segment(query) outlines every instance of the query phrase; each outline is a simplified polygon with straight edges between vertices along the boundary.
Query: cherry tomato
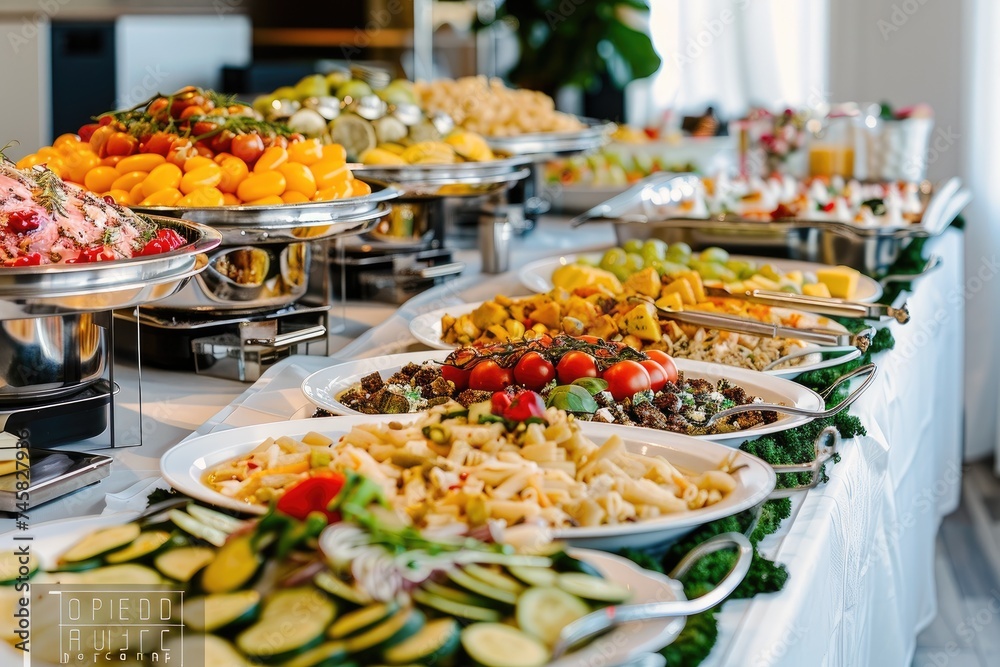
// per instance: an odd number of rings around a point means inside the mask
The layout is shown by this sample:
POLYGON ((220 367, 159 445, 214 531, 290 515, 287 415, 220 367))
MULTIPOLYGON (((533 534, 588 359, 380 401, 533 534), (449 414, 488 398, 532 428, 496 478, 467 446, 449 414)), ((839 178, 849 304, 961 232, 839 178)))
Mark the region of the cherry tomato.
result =
POLYGON ((630 397, 636 393, 651 389, 650 375, 639 362, 628 360, 615 363, 604 372, 603 379, 608 382, 608 389, 616 401, 620 401, 630 397))
POLYGON ((231 143, 235 135, 229 130, 223 130, 210 139, 210 146, 215 153, 228 153, 231 147, 231 143))
POLYGON ((561 358, 556 366, 558 381, 562 384, 569 384, 578 379, 585 377, 598 377, 598 371, 596 363, 592 356, 582 351, 572 351, 567 353, 561 358))
POLYGON ((514 368, 514 376, 517 383, 533 390, 540 390, 556 376, 555 366, 537 352, 531 351, 522 356, 514 368))
POLYGON ((106 126, 111 124, 114 120, 112 115, 108 114, 103 114, 98 119, 98 124, 101 126, 106 126))
MULTIPOLYGON (((312 173, 306 165, 298 163, 287 162, 278 166, 277 170, 285 176, 287 183, 287 190, 298 192, 304 195, 307 199, 311 199, 315 194, 317 190, 316 182, 312 173)), ((258 165, 264 162, 266 156, 258 161, 258 165)))
POLYGON ((96 130, 91 136, 89 143, 92 151, 100 157, 107 157, 107 149, 106 145, 110 137, 117 132, 113 127, 107 125, 103 125, 96 130))
POLYGON ((657 362, 649 359, 639 362, 646 370, 650 378, 650 389, 654 392, 660 391, 665 385, 667 381, 667 375, 665 369, 657 362))
POLYGON ((260 136, 255 134, 238 134, 232 139, 231 143, 230 152, 236 157, 240 158, 243 162, 252 167, 260 157, 264 150, 264 143, 260 136))
POLYGON ((491 391, 496 392, 501 391, 513 383, 513 371, 502 367, 494 361, 487 359, 474 366, 469 377, 469 388, 476 390, 491 391))
POLYGON ((123 158, 116 163, 115 168, 119 175, 124 175, 136 171, 150 172, 156 167, 165 163, 166 160, 164 156, 158 153, 140 153, 140 154, 128 156, 123 158))
POLYGON ((278 146, 273 146, 264 150, 254 167, 254 173, 260 173, 276 169, 288 161, 288 153, 286 149, 278 146))
POLYGON ((6 261, 5 266, 14 267, 31 266, 40 265, 42 261, 42 255, 38 252, 34 252, 6 261))
POLYGON ((678 376, 678 371, 676 365, 671 357, 666 353, 660 350, 646 350, 645 353, 648 358, 658 363, 663 369, 666 374, 668 383, 676 383, 678 376))
MULTIPOLYGON (((509 404, 501 414, 505 419, 516 422, 523 422, 531 418, 543 419, 545 414, 545 405, 544 401, 540 395, 530 390, 525 390, 518 393, 513 399, 509 399, 509 404)), ((494 403, 494 412, 496 407, 494 403)), ((495 401, 496 395, 493 396, 495 401)))
POLYGON ((144 181, 142 190, 145 197, 149 197, 158 191, 172 189, 177 189, 180 185, 183 174, 180 168, 174 164, 167 163, 158 166, 152 170, 144 181))
POLYGON ((78 132, 81 142, 88 142, 96 130, 99 129, 100 125, 96 123, 89 123, 91 124, 86 124, 81 127, 78 132))
POLYGON ((512 397, 505 391, 496 391, 491 398, 491 413, 500 416, 504 416, 505 413, 511 405, 512 401, 512 397))
POLYGON ((286 188, 287 183, 285 177, 278 171, 266 171, 261 173, 253 173, 239 183, 237 190, 237 196, 245 202, 249 202, 271 196, 278 197, 280 202, 280 196, 286 188))
POLYGON ((105 145, 107 155, 115 155, 128 156, 138 151, 138 139, 124 132, 114 132, 108 139, 105 145))
POLYGON ((289 161, 307 165, 314 164, 323 158, 322 144, 316 139, 308 139, 310 140, 297 141, 290 143, 288 147, 289 161))
POLYGON ((145 142, 140 145, 140 153, 157 154, 166 157, 169 153, 176 136, 165 132, 156 132, 145 142))
MULTIPOLYGON (((206 115, 205 109, 200 106, 194 105, 187 107, 182 110, 179 116, 179 120, 185 120, 193 116, 202 116, 206 115)), ((194 134, 200 134, 196 129, 194 134)))
MULTIPOLYGON (((183 175, 179 187, 182 193, 186 194, 190 194, 196 190, 203 188, 213 188, 221 183, 223 173, 221 167, 213 162, 209 162, 208 164, 194 168, 183 175)), ((219 196, 220 202, 216 205, 221 205, 221 192, 219 196)))
MULTIPOLYGON (((202 136, 208 134, 217 130, 218 126, 214 123, 207 121, 199 121, 194 123, 192 131, 195 136, 202 136)), ((218 135, 214 135, 208 139, 213 139, 218 135)))
POLYGON ((240 159, 234 156, 229 156, 220 161, 219 165, 222 171, 222 178, 217 188, 224 193, 236 193, 238 186, 249 175, 249 170, 246 164, 240 159))
POLYGON ((155 119, 158 120, 165 120, 168 112, 168 100, 163 97, 159 97, 150 103, 147 108, 147 113, 155 119))
POLYGON ((446 364, 441 365, 441 374, 444 379, 453 383, 458 391, 462 391, 468 388, 471 371, 446 364))
POLYGON ((93 192, 103 193, 109 191, 113 183, 118 179, 120 175, 113 167, 107 166, 98 166, 87 172, 84 180, 84 184, 87 189, 93 192))

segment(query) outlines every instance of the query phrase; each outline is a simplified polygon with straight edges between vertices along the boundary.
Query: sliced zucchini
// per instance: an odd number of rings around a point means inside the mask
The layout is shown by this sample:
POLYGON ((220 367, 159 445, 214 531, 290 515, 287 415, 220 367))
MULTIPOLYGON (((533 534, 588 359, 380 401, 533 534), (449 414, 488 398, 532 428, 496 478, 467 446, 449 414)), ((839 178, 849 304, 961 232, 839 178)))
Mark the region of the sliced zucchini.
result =
POLYGON ((258 621, 240 633, 235 640, 239 649, 252 658, 261 658, 283 662, 321 643, 325 631, 335 615, 335 606, 325 595, 310 586, 278 591, 268 599, 258 621))
POLYGON ((400 605, 394 601, 372 604, 357 610, 344 614, 334 622, 329 631, 329 637, 336 639, 346 637, 357 634, 382 622, 398 611, 400 605))
POLYGON ((467 654, 477 663, 486 667, 541 667, 549 661, 549 650, 535 638, 509 625, 498 623, 476 623, 464 628, 461 633, 461 643, 467 654))
POLYGON ((175 525, 191 535, 197 538, 204 540, 217 547, 222 547, 226 542, 228 535, 224 532, 206 524, 196 519, 192 516, 180 510, 174 509, 169 511, 168 515, 170 519, 175 525))
POLYGON ((183 583, 188 583, 200 571, 216 558, 217 550, 211 547, 197 546, 188 546, 169 550, 157 556, 154 560, 154 565, 162 574, 170 579, 183 583))
POLYGON ((60 564, 51 571, 60 572, 81 572, 93 569, 102 566, 105 562, 100 558, 93 558, 88 560, 70 563, 66 563, 60 564))
POLYGON ((249 622, 255 617, 260 601, 260 594, 254 589, 229 593, 200 596, 186 600, 183 605, 184 622, 187 627, 200 632, 213 632, 249 622))
POLYGON ((516 595, 519 594, 525 590, 525 586, 515 579, 503 573, 491 568, 473 564, 469 564, 463 568, 466 573, 487 584, 503 590, 506 590, 516 595))
POLYGON ((234 591, 243 587, 257 574, 260 569, 262 561, 260 556, 254 548, 251 542, 251 535, 247 534, 234 537, 226 542, 219 550, 215 558, 203 571, 201 577, 201 587, 208 593, 221 593, 234 591))
MULTIPOLYGON (((235 647, 228 641, 218 636, 209 634, 203 636, 204 648, 204 666, 214 665, 218 667, 250 667, 249 661, 237 651, 235 647)), ((198 637, 193 641, 198 641, 198 637)))
POLYGON ((602 578, 583 573, 571 572, 560 574, 557 580, 557 586, 568 593, 587 600, 615 604, 626 601, 631 595, 628 588, 602 578))
MULTIPOLYGON (((164 643, 163 650, 170 650, 171 661, 181 662, 185 657, 190 658, 187 662, 199 665, 221 667, 254 667, 253 663, 239 653, 235 647, 227 640, 212 634, 200 635, 175 633, 171 633, 164 643)), ((131 665, 139 667, 152 661, 136 662, 121 662, 122 665, 131 665)), ((164 664, 171 664, 165 660, 164 664)))
POLYGON ((39 568, 38 560, 33 553, 21 554, 14 553, 14 550, 6 550, 0 554, 0 585, 14 585, 20 576, 23 580, 27 580, 37 572, 39 568))
POLYGON ((383 652, 383 658, 392 665, 402 665, 410 663, 433 665, 452 656, 456 651, 460 643, 460 628, 457 622, 452 618, 440 618, 427 623, 420 631, 383 652))
POLYGON ((601 572, 586 562, 571 556, 564 551, 561 551, 552 555, 551 558, 554 569, 560 572, 578 572, 588 574, 598 578, 603 578, 601 572))
POLYGON ((363 606, 371 603, 372 599, 366 593, 343 581, 338 578, 332 573, 328 571, 322 571, 314 577, 313 582, 320 589, 348 603, 359 606, 363 606))
POLYGON ((241 529, 246 525, 245 521, 233 517, 200 505, 192 504, 186 508, 188 513, 194 518, 204 524, 223 532, 227 534, 231 534, 241 529))
POLYGON ((530 567, 508 566, 507 569, 509 573, 521 581, 531 586, 535 586, 550 587, 555 585, 559 573, 549 568, 539 567, 530 567))
POLYGON ((517 598, 517 594, 491 585, 476 578, 459 569, 451 569, 447 575, 449 579, 463 588, 471 592, 496 601, 509 605, 515 605, 517 598))
POLYGON ((402 609, 385 621, 362 633, 345 639, 345 644, 349 653, 358 653, 369 650, 384 651, 412 636, 423 628, 426 619, 422 612, 411 607, 402 609))
POLYGON ((553 646, 559 638, 560 633, 565 626, 590 612, 589 606, 581 599, 558 588, 546 587, 533 587, 524 592, 519 598, 516 607, 516 619, 518 627, 541 640, 548 646, 553 646))
POLYGON ((158 585, 164 583, 163 577, 153 569, 138 564, 128 563, 97 568, 83 572, 75 573, 73 583, 88 585, 158 585))
POLYGON ((165 531, 144 531, 130 544, 124 548, 109 554, 106 559, 108 563, 115 564, 136 560, 149 556, 159 550, 171 540, 171 534, 165 531))
POLYGON ((73 563, 93 559, 125 547, 138 537, 141 531, 139 525, 135 523, 130 523, 99 530, 86 536, 63 554, 60 559, 60 563, 73 563))
POLYGON ((497 622, 502 618, 502 614, 497 610, 486 607, 462 603, 454 600, 439 596, 419 588, 412 591, 412 596, 415 601, 424 606, 448 615, 468 620, 486 622, 497 622))
POLYGON ((466 591, 457 589, 450 586, 442 585, 432 581, 427 581, 420 585, 426 592, 463 604, 485 607, 491 607, 495 605, 495 602, 481 596, 471 594, 466 591))
POLYGON ((284 663, 283 667, 340 667, 345 665, 348 654, 343 641, 329 641, 307 651, 284 663))

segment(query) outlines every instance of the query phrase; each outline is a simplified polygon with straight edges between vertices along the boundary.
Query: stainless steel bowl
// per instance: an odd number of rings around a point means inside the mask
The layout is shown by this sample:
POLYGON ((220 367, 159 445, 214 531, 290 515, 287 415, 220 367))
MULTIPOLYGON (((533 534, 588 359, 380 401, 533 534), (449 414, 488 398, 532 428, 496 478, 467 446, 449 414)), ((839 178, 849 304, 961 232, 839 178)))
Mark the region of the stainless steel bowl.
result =
POLYGON ((530 156, 536 160, 542 160, 561 155, 568 155, 595 150, 608 143, 617 126, 613 123, 590 118, 581 117, 580 120, 587 126, 579 131, 533 133, 502 137, 486 136, 487 143, 493 150, 511 155, 530 156))
POLYGON ((403 192, 406 199, 417 197, 473 197, 487 195, 507 189, 518 181, 528 177, 530 158, 514 157, 481 162, 468 162, 452 164, 402 165, 396 166, 358 165, 354 167, 356 173, 387 182, 403 192))

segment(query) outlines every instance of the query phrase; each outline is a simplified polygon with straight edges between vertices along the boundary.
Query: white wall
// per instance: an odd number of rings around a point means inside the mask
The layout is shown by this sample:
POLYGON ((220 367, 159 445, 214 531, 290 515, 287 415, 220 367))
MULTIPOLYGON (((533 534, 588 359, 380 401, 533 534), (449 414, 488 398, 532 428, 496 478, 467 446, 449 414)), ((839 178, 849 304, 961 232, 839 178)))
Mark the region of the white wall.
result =
POLYGON ((10 158, 16 160, 33 151, 49 139, 51 122, 49 116, 49 69, 50 39, 49 22, 43 22, 40 26, 13 19, 0 22, 0 89, 4 103, 0 109, 0 147, 10 141, 19 142, 4 152, 10 158))

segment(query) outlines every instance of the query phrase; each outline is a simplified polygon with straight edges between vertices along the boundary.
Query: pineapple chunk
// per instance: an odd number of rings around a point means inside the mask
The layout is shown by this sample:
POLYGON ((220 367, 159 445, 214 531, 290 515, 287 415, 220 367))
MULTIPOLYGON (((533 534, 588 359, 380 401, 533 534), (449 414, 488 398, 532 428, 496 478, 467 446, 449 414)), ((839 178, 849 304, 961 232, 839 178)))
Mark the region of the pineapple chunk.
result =
POLYGON ((568 264, 558 268, 553 272, 552 281, 554 286, 568 290, 574 290, 582 287, 597 286, 603 287, 615 294, 622 293, 622 284, 616 276, 608 271, 595 267, 577 264, 568 264))
POLYGON ((659 273, 652 266, 629 276, 624 285, 624 290, 655 298, 659 295, 662 285, 659 273))
POLYGON ((860 273, 854 269, 846 266, 838 266, 827 269, 823 269, 817 270, 816 275, 819 282, 825 284, 829 290, 830 294, 834 297, 849 299, 853 298, 856 291, 860 273))
POLYGON ((666 297, 671 294, 679 294, 683 304, 689 305, 693 305, 697 303, 691 284, 686 278, 680 278, 675 280, 662 289, 662 296, 666 297))
POLYGON ((659 322, 650 306, 641 304, 625 314, 623 321, 625 333, 644 341, 657 342, 662 338, 662 331, 659 322))
POLYGON ((610 315, 604 314, 599 317, 591 323, 587 330, 588 334, 596 336, 601 339, 605 340, 609 340, 619 332, 618 325, 610 315))
POLYGON ((804 284, 802 287, 803 294, 809 296, 830 297, 831 295, 826 283, 814 283, 812 284, 804 284))
POLYGON ((799 285, 802 286, 804 282, 804 277, 802 271, 794 270, 796 271, 791 271, 786 274, 785 278, 790 281, 799 285))
POLYGON ((599 308, 593 303, 580 296, 572 295, 566 304, 564 316, 573 317, 585 322, 590 321, 597 317, 600 313, 599 308))
POLYGON ((471 313, 472 322, 480 329, 486 330, 492 325, 501 324, 509 317, 507 310, 501 305, 492 301, 486 301, 471 313))
POLYGON ((701 302, 706 300, 706 296, 703 281, 701 275, 696 271, 691 271, 681 272, 678 276, 688 281, 690 285, 694 296, 695 302, 701 302))
POLYGON ((677 311, 683 310, 683 301, 681 295, 676 292, 672 292, 663 296, 654 303, 659 308, 677 311))
POLYGON ((537 322, 542 324, 551 329, 555 329, 560 327, 562 315, 560 304, 554 301, 550 301, 541 305, 531 312, 530 317, 537 322))
POLYGON ((758 274, 743 282, 747 287, 752 290, 756 289, 770 291, 780 291, 780 284, 761 275, 758 274))

